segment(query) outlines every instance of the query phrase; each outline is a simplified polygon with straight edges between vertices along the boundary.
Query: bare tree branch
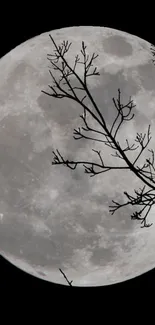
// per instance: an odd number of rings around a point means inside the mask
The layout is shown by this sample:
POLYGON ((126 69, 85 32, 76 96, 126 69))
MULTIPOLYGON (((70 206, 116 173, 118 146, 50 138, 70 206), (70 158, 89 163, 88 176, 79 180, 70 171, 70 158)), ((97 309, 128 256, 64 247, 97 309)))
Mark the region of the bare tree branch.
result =
POLYGON ((113 166, 105 165, 101 156, 101 155, 100 151, 97 151, 93 149, 92 150, 97 153, 101 162, 101 164, 96 163, 92 162, 84 161, 74 161, 66 159, 63 158, 63 157, 57 149, 57 154, 53 151, 54 156, 54 160, 52 163, 52 165, 64 165, 73 170, 79 165, 83 165, 83 166, 85 169, 85 173, 91 174, 90 177, 92 177, 98 174, 114 169, 129 169, 129 167, 127 166, 113 166), (101 169, 102 170, 97 171, 93 168, 97 167, 101 169), (88 167, 89 166, 91 167, 88 167))
MULTIPOLYGON (((54 159, 51 165, 63 165, 73 170, 79 165, 83 165, 85 173, 90 174, 90 177, 112 170, 128 170, 134 174, 145 186, 139 191, 135 190, 135 198, 126 192, 123 192, 127 199, 127 202, 122 204, 113 200, 114 205, 109 207, 112 214, 123 206, 132 205, 133 207, 138 206, 143 206, 140 210, 134 212, 131 216, 131 220, 140 220, 144 228, 150 226, 146 221, 148 215, 152 207, 155 203, 155 174, 154 153, 154 149, 147 149, 151 156, 146 159, 141 167, 137 165, 139 159, 151 141, 150 124, 146 133, 137 133, 135 138, 134 143, 130 144, 127 138, 125 141, 125 147, 121 146, 118 140, 118 136, 120 129, 124 123, 128 123, 133 119, 134 115, 133 110, 136 105, 130 97, 127 103, 122 103, 121 92, 119 88, 117 98, 112 97, 112 102, 116 110, 116 115, 109 129, 104 118, 101 111, 95 102, 88 88, 87 81, 88 77, 100 75, 96 67, 92 69, 95 59, 99 56, 94 53, 90 56, 86 51, 87 46, 82 42, 81 54, 82 58, 77 54, 72 68, 67 61, 67 54, 72 44, 67 41, 63 41, 61 45, 57 45, 51 35, 49 35, 54 47, 54 54, 48 54, 48 59, 50 62, 53 70, 59 71, 60 77, 58 81, 51 71, 49 71, 54 85, 49 86, 53 93, 43 92, 47 95, 60 99, 64 98, 68 98, 73 100, 83 107, 83 115, 80 115, 84 126, 74 129, 73 136, 75 140, 78 140, 84 138, 88 140, 102 143, 115 151, 111 155, 116 158, 123 160, 125 165, 121 167, 107 164, 100 151, 92 149, 97 155, 100 163, 96 163, 91 161, 78 161, 65 159, 59 151, 60 150, 53 151, 54 159), (127 157, 127 152, 134 151, 138 150, 136 158, 132 161, 127 157), (76 69, 79 63, 83 65, 83 79, 79 77, 76 69), (88 115, 96 122, 100 129, 91 127, 88 122, 88 115), (79 85, 73 88, 70 76, 74 76, 79 85), (85 103, 86 98, 90 100, 92 106, 95 110, 95 114, 85 103), (81 96, 77 94, 77 90, 80 90, 81 96), (144 191, 146 185, 150 190, 144 191)), ((152 49, 153 56, 155 56, 155 48, 152 49)))
POLYGON ((72 282, 74 281, 69 281, 67 277, 63 271, 59 268, 60 271, 64 277, 66 281, 69 285, 70 286, 72 287, 72 282))
POLYGON ((144 187, 139 189, 139 192, 138 190, 134 190, 136 197, 130 195, 126 192, 124 192, 128 200, 126 203, 121 204, 113 200, 111 201, 115 204, 108 207, 112 208, 109 210, 113 215, 115 211, 116 211, 122 207, 129 205, 136 206, 142 206, 142 207, 139 211, 135 211, 131 216, 131 219, 134 220, 140 220, 143 225, 141 228, 145 227, 149 227, 153 224, 146 223, 146 219, 148 214, 149 213, 151 208, 155 203, 155 195, 153 190, 149 190, 145 192, 144 193, 145 187, 144 185, 144 187), (148 206, 148 210, 146 210, 146 212, 143 217, 141 216, 144 211, 148 206))
MULTIPOLYGON (((149 48, 151 49, 151 54, 152 52, 153 57, 155 57, 155 47, 152 43, 151 45, 153 47, 149 48)), ((152 62, 155 63, 155 59, 152 59, 152 62)))

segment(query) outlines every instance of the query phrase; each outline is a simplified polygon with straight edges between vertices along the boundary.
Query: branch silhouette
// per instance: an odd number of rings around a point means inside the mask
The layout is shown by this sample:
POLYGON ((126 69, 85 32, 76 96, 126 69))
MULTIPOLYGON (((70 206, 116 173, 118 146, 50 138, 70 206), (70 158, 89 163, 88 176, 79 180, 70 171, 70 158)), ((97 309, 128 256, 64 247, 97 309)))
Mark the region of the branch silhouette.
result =
POLYGON ((111 154, 115 158, 123 160, 124 164, 123 166, 110 165, 106 163, 100 151, 92 149, 98 157, 98 163, 91 161, 68 160, 56 149, 53 153, 54 156, 52 165, 63 165, 74 171, 81 164, 84 168, 84 172, 93 177, 99 174, 107 172, 111 170, 128 170, 141 180, 144 186, 138 190, 134 190, 135 196, 131 196, 128 192, 123 192, 127 199, 126 203, 120 203, 113 200, 113 205, 109 206, 111 214, 124 206, 131 205, 136 207, 135 212, 131 215, 131 219, 141 221, 142 227, 150 227, 152 224, 147 223, 147 218, 150 211, 155 202, 155 174, 154 153, 154 149, 147 149, 149 155, 140 168, 137 163, 139 159, 151 140, 151 127, 149 124, 146 133, 136 133, 134 142, 131 145, 127 139, 125 139, 126 143, 123 148, 118 140, 118 136, 121 126, 125 123, 129 123, 134 117, 133 109, 136 105, 130 96, 127 103, 122 103, 121 94, 121 90, 118 89, 117 98, 112 98, 112 103, 116 110, 116 115, 111 126, 108 126, 99 108, 95 102, 88 88, 87 79, 92 76, 99 76, 100 74, 96 67, 92 69, 94 62, 98 55, 94 53, 90 56, 86 51, 86 45, 82 41, 81 54, 82 58, 76 54, 73 66, 69 65, 66 54, 67 54, 72 44, 67 41, 63 41, 61 45, 57 45, 51 35, 49 35, 54 47, 54 54, 47 54, 47 58, 51 64, 51 68, 49 71, 54 85, 48 85, 52 92, 41 91, 49 96, 60 99, 64 98, 68 98, 75 101, 83 107, 83 113, 80 117, 84 125, 74 130, 73 134, 74 140, 87 139, 102 143, 106 146, 110 147, 115 152, 111 154), (88 115, 99 125, 100 130, 92 128, 88 122, 88 115), (77 70, 78 63, 83 65, 83 78, 79 77, 77 70), (127 156, 127 152, 136 151, 136 157, 132 162, 127 156), (74 87, 69 76, 74 76, 79 85, 74 87), (95 112, 86 105, 85 98, 90 100, 95 112), (58 81, 51 70, 52 69, 58 71, 60 76, 58 81), (81 91, 83 95, 78 94, 77 90, 81 91), (100 138, 94 138, 95 134, 100 138))
POLYGON ((62 271, 60 267, 59 270, 62 274, 64 277, 66 281, 69 285, 70 286, 72 287, 72 282, 74 281, 69 281, 67 277, 63 271, 62 271))
MULTIPOLYGON (((155 57, 155 47, 152 43, 151 45, 153 47, 149 48, 151 49, 151 52, 153 56, 154 57, 155 57)), ((155 60, 153 57, 152 61, 154 64, 155 62, 155 60)))

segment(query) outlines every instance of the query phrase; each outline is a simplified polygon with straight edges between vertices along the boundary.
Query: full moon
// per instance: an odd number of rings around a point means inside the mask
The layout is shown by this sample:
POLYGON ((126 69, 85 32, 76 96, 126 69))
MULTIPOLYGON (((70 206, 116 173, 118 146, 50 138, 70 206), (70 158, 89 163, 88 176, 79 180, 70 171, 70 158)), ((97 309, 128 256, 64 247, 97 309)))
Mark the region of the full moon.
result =
MULTIPOLYGON (((92 177, 85 173, 83 166, 78 166, 74 171, 64 166, 52 165, 54 151, 58 149, 66 159, 96 161, 97 157, 93 150, 101 150, 103 157, 108 164, 118 164, 120 160, 111 156, 108 146, 93 140, 84 139, 74 140, 73 135, 74 129, 83 126, 80 116, 83 112, 82 106, 70 99, 58 99, 46 95, 42 90, 47 90, 52 81, 49 71, 50 63, 47 59, 47 54, 54 52, 54 46, 49 36, 50 33, 57 45, 67 40, 72 43, 66 57, 70 65, 74 65, 75 55, 80 54, 82 40, 87 47, 86 51, 91 56, 94 52, 99 55, 95 60, 95 64, 100 74, 89 78, 88 87, 90 92, 106 121, 107 125, 111 125, 115 115, 115 109, 112 98, 117 98, 117 92, 120 88, 124 104, 131 96, 135 104, 134 111, 135 117, 121 126, 119 134, 120 139, 128 139, 131 144, 134 140, 137 132, 147 132, 147 126, 151 125, 151 141, 148 148, 155 148, 155 67, 152 62, 151 44, 143 39, 125 32, 103 27, 80 26, 65 28, 44 33, 29 40, 18 46, 0 59, 0 218, 0 254, 13 264, 26 272, 44 280, 67 285, 66 281, 59 269, 63 271, 74 286, 99 286, 112 284, 124 281, 140 275, 155 267, 155 211, 153 206, 148 216, 148 222, 154 224, 150 227, 142 229, 138 220, 131 220, 133 208, 129 205, 118 210, 112 215, 109 210, 112 200, 124 202, 124 191, 131 194, 142 185, 140 180, 129 170, 114 170, 92 177)), ((83 74, 83 66, 79 64, 76 69, 78 74, 81 78, 83 74)), ((71 77, 74 86, 76 86, 75 78, 71 77)), ((145 157, 145 152, 142 161, 145 157)))

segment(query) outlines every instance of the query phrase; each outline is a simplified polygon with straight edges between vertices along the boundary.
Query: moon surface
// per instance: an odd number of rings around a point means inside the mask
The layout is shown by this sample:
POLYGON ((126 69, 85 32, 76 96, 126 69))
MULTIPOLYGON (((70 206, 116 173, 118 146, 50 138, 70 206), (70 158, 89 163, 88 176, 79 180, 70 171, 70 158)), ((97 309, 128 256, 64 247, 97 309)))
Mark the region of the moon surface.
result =
MULTIPOLYGON (((121 127, 119 134, 120 139, 128 139, 130 143, 134 140, 137 132, 145 132, 150 123, 152 139, 149 148, 155 147, 155 67, 151 60, 150 43, 133 35, 121 31, 102 27, 81 26, 65 28, 44 33, 25 42, 17 47, 1 58, 0 63, 0 217, 0 253, 12 263, 21 269, 39 278, 56 283, 67 284, 59 269, 60 267, 75 286, 97 286, 118 283, 137 276, 155 267, 155 216, 153 207, 147 220, 153 223, 152 227, 141 229, 140 223, 131 220, 130 216, 133 210, 129 207, 122 208, 113 215, 109 214, 109 207, 113 199, 120 202, 125 199, 123 192, 127 191, 131 194, 143 184, 129 171, 111 171, 91 178, 84 171, 82 166, 73 171, 63 166, 52 166, 53 156, 52 151, 58 149, 65 158, 94 161, 98 160, 92 149, 101 150, 103 158, 109 163, 119 164, 119 159, 112 157, 107 147, 97 142, 84 139, 74 140, 73 129, 83 125, 79 115, 84 111, 78 104, 68 99, 55 99, 44 94, 40 90, 48 90, 48 84, 52 84, 47 57, 48 53, 53 53, 54 47, 49 37, 50 33, 58 45, 64 40, 68 40, 72 45, 67 55, 68 62, 72 65, 76 54, 80 53, 82 40, 87 46, 87 51, 90 55, 94 52, 99 55, 96 59, 95 63, 101 75, 90 77, 88 83, 89 90, 99 107, 108 125, 112 124, 116 112, 111 98, 117 97, 117 91, 120 87, 124 103, 131 95, 136 105, 134 109, 135 118, 121 127)), ((83 77, 83 66, 79 64, 77 71, 79 76, 83 77)), ((75 86, 77 81, 72 77, 72 81, 75 86)))

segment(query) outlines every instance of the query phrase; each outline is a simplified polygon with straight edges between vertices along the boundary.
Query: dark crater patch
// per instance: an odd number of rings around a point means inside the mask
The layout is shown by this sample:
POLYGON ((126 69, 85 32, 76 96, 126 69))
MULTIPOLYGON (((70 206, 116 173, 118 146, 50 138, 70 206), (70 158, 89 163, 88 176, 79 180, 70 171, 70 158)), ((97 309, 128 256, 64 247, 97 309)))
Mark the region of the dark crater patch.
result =
POLYGON ((109 37, 103 41, 103 47, 105 52, 110 54, 115 55, 119 57, 123 57, 132 55, 133 50, 131 45, 128 43, 124 37, 118 35, 114 35, 109 37))

